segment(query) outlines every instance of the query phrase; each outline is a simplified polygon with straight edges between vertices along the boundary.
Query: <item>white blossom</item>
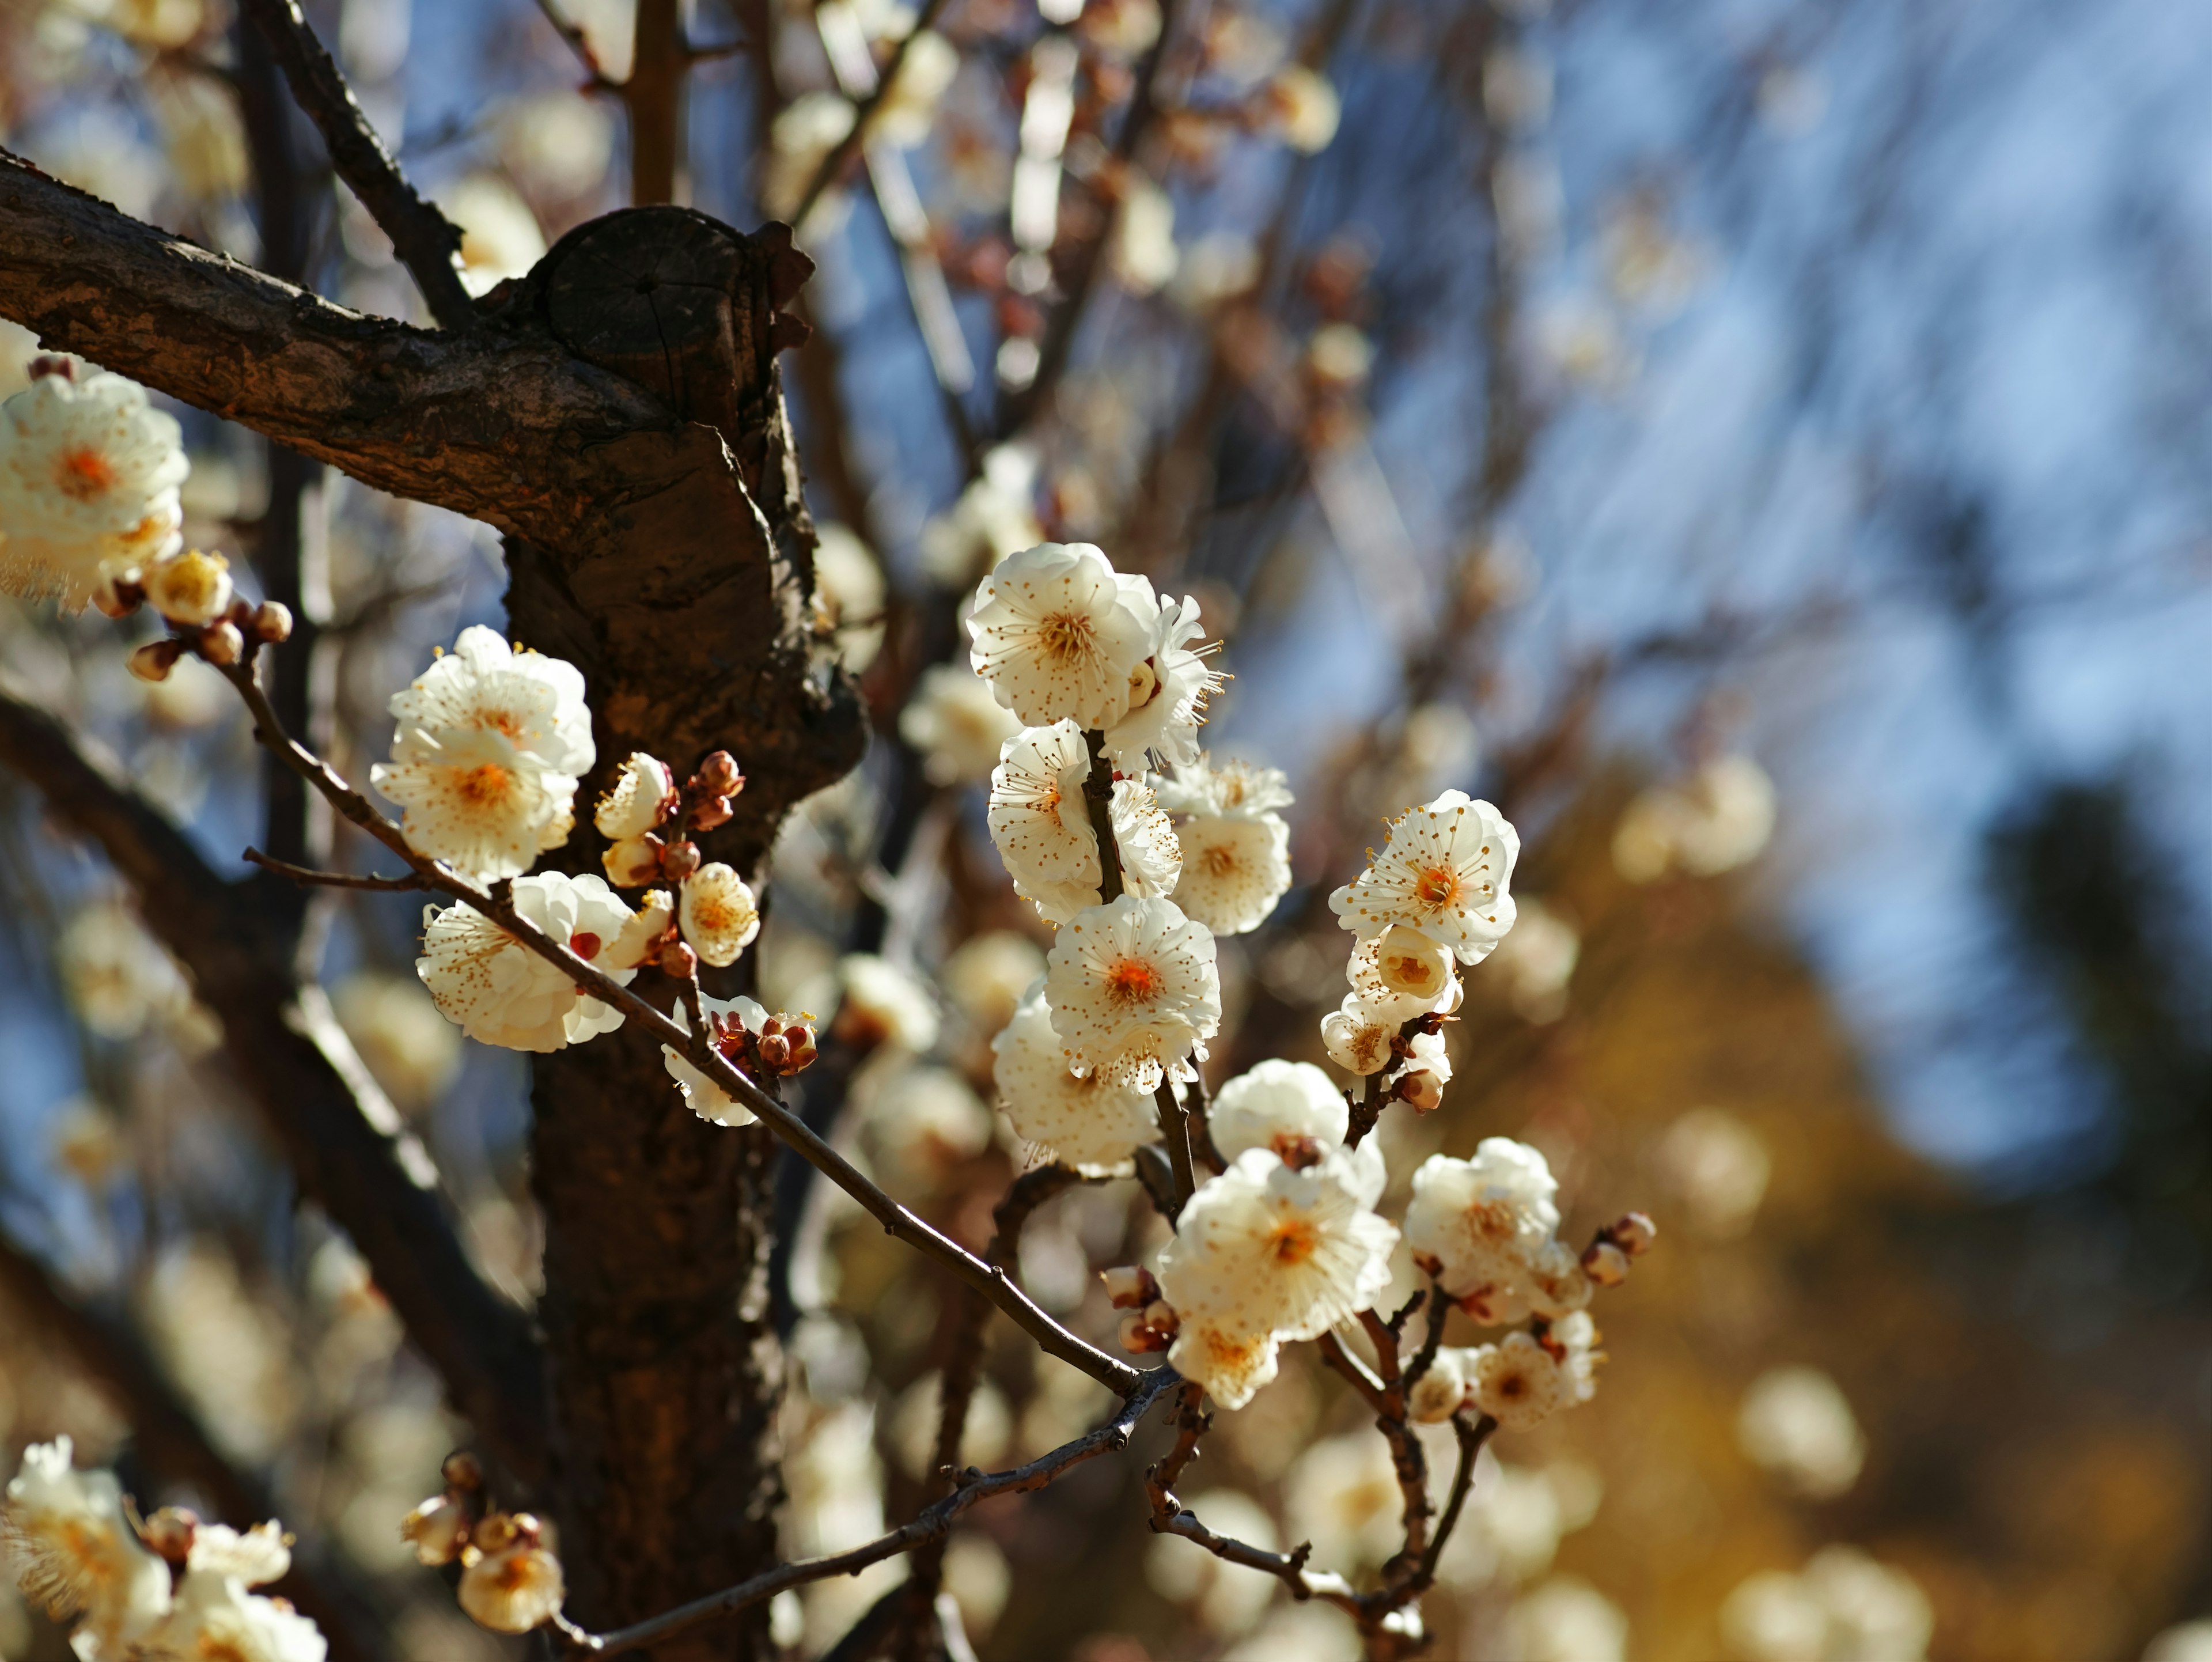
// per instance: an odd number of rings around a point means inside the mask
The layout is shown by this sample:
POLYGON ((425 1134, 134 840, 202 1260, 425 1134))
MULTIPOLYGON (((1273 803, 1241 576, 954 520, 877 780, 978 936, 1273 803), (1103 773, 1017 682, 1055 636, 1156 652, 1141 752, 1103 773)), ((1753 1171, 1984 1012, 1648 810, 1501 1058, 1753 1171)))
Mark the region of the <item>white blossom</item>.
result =
POLYGON ((995 700, 990 685, 963 664, 935 665, 924 671, 915 691, 900 714, 899 732, 908 746, 921 754, 925 773, 932 782, 943 787, 988 781, 1006 742, 1022 728, 1019 720, 995 700))
POLYGON ((1285 772, 1232 758, 1217 764, 1203 752, 1194 760, 1176 765, 1171 776, 1159 783, 1157 789, 1163 807, 1173 813, 1251 819, 1261 818, 1293 804, 1285 772))
POLYGON ((187 1570, 178 1585, 176 1602, 166 1618, 132 1648, 133 1662, 323 1662, 328 1646, 314 1623, 281 1601, 248 1592, 241 1577, 188 1561, 187 1570))
POLYGON ((571 664, 533 652, 512 650, 495 630, 477 625, 462 631, 452 653, 442 654, 409 687, 392 697, 390 709, 398 723, 391 762, 372 769, 372 784, 404 809, 403 827, 416 849, 483 879, 515 876, 529 869, 539 852, 562 846, 574 825, 573 794, 595 755, 582 676, 571 664))
MULTIPOLYGON (((688 1105, 702 1119, 732 1128, 757 1123, 757 1115, 726 1094, 723 1088, 670 1045, 661 1046, 665 1068, 678 1087, 688 1105)), ((709 1029, 717 1035, 715 1048, 727 1058, 742 1050, 744 1033, 760 1034, 769 1014, 757 1001, 743 995, 726 1001, 702 994, 700 1002, 709 1029)), ((672 1020, 688 1034, 691 1027, 685 1000, 679 999, 672 1013, 672 1020)))
POLYGON ((995 698, 1028 726, 1040 727, 1070 719, 1084 728, 1103 728, 1120 720, 1129 709, 1133 681, 1153 648, 1158 606, 1147 582, 1120 580, 1100 551, 1091 545, 1045 544, 1003 559, 979 586, 976 607, 968 622, 973 668, 991 684, 995 698))
POLYGON ((996 1032, 1011 1020, 1032 985, 1041 980, 1045 968, 1044 953, 1030 937, 1008 930, 992 930, 972 935, 952 952, 943 965, 942 981, 951 999, 975 1027, 985 1037, 996 1032))
POLYGON ((1181 854, 1182 874, 1175 893, 1188 915, 1218 935, 1245 934, 1256 928, 1271 915, 1291 882, 1287 824, 1275 814, 1201 814, 1180 823, 1175 831, 1181 854))
POLYGON ((844 999, 839 1019, 841 1031, 859 1024, 872 1042, 917 1053, 929 1050, 936 1043, 940 1026, 936 1005, 928 990, 911 974, 877 955, 855 953, 846 956, 839 965, 844 999))
POLYGON ((1524 1020, 1540 1025, 1557 1020, 1565 1012, 1567 987, 1579 958, 1581 941, 1578 932, 1554 909, 1538 900, 1523 897, 1517 899, 1516 927, 1493 955, 1493 965, 1505 978, 1513 1008, 1524 1020))
POLYGON ((1324 1045, 1332 1061, 1356 1075, 1364 1076, 1379 1073, 1394 1062, 1390 1043, 1399 1032, 1402 1021, 1387 1011, 1370 1007, 1356 993, 1347 995, 1338 1010, 1323 1018, 1321 1025, 1324 1045))
POLYGON ((1373 1303, 1390 1282, 1389 1259, 1399 1230, 1368 1209, 1379 1196, 1380 1166, 1339 1148, 1303 1170, 1287 1164, 1269 1149, 1252 1148, 1236 1157, 1226 1171, 1201 1184, 1182 1210, 1176 1236, 1163 1251, 1157 1272, 1164 1297, 1184 1318, 1200 1314, 1284 1339, 1310 1339, 1373 1303))
POLYGON ((653 830, 661 821, 667 800, 674 791, 674 780, 667 765, 651 755, 640 752, 632 753, 624 760, 613 784, 596 806, 593 818, 596 829, 612 842, 636 837, 653 830))
POLYGON ((1394 924, 1406 923, 1443 943, 1464 965, 1480 963, 1512 927, 1515 910, 1508 886, 1519 845, 1518 835, 1494 807, 1452 789, 1425 806, 1409 809, 1392 822, 1386 848, 1352 884, 1333 893, 1329 903, 1346 928, 1362 939, 1383 934, 1394 924))
POLYGON ((1210 1312, 1185 1316, 1167 1355, 1170 1364, 1186 1378, 1200 1384, 1223 1408, 1232 1410, 1244 1407, 1259 1390, 1273 1380, 1278 1373, 1279 1341, 1273 1333, 1245 1327, 1230 1318, 1210 1312))
POLYGON ((1615 1605, 1595 1588, 1574 1577, 1554 1578, 1518 1601, 1513 1610, 1512 1622, 1523 1662, 1626 1662, 1629 1629, 1627 1619, 1615 1605))
MULTIPOLYGON (((529 950, 494 921, 459 903, 444 910, 425 909, 424 954, 416 960, 416 971, 443 1013, 473 1038, 505 1048, 542 1052, 554 1050, 621 1026, 622 1013, 580 990, 561 969, 529 950)), ((549 873, 514 879, 511 892, 517 914, 588 961, 599 959, 608 946, 619 939, 634 915, 599 877, 549 873)), ((626 985, 636 971, 609 962, 605 967, 611 978, 626 985)))
POLYGON ((178 421, 150 406, 143 388, 119 375, 94 372, 77 379, 50 373, 0 405, 0 590, 28 598, 53 595, 71 610, 83 607, 106 582, 172 552, 181 545, 179 490, 189 471, 178 421))
POLYGON ((678 923, 684 938, 696 951, 702 962, 720 968, 731 965, 759 933, 762 920, 752 889, 726 863, 716 861, 702 866, 682 883, 678 909, 678 923))
POLYGON ((1841 1389, 1829 1374, 1812 1367, 1793 1366, 1770 1369, 1753 1381, 1743 1397, 1736 1423, 1737 1443, 1746 1457, 1794 1492, 1815 1500, 1832 1499, 1849 1490, 1859 1475, 1866 1453, 1866 1441, 1841 1389))
POLYGON ((1160 764, 1187 764, 1198 761, 1197 735, 1207 699, 1224 685, 1224 675, 1206 667, 1207 648, 1192 648, 1203 633, 1196 600, 1160 597, 1153 634, 1137 674, 1133 677, 1127 712, 1104 731, 1104 752, 1124 772, 1140 772, 1147 766, 1147 758, 1160 764))
MULTIPOLYGON (((1452 1297, 1464 1300, 1509 1299, 1525 1291, 1532 1262, 1556 1233, 1559 1218, 1555 1202, 1557 1184, 1540 1152, 1509 1139, 1494 1137, 1483 1140, 1473 1161, 1434 1154, 1415 1172, 1406 1221, 1406 1237, 1417 1258, 1452 1297)), ((1492 1304, 1492 1319, 1510 1318, 1492 1304)))
POLYGON ((71 1642, 82 1662, 117 1662, 125 1648, 162 1616, 169 1602, 169 1574, 162 1562, 143 1548, 124 1515, 120 1488, 112 1472, 73 1470, 71 1439, 64 1434, 52 1442, 27 1446, 18 1474, 7 1486, 4 1511, 0 1511, 12 1568, 21 1590, 58 1621, 82 1616, 71 1642))
POLYGON ((479 1560, 464 1571, 456 1592, 459 1604, 473 1620, 492 1631, 508 1634, 525 1634, 544 1623, 560 1610, 565 1597, 564 1576, 557 1557, 532 1539, 525 1539, 479 1560))
POLYGON ((1154 1100, 1148 1092, 1110 1081, 1102 1069, 1080 1077, 1071 1071, 1062 1042, 1054 1030, 1041 978, 993 1043, 994 1079, 1001 1104, 1018 1135, 1079 1168, 1113 1168, 1130 1160, 1136 1147, 1158 1135, 1154 1100))
POLYGON ((1103 1070, 1111 1081, 1146 1091, 1155 1089, 1165 1071, 1186 1069, 1194 1050, 1202 1058, 1204 1041, 1216 1032, 1221 1017, 1220 990, 1212 935, 1189 920, 1170 900, 1124 894, 1109 904, 1084 910, 1062 929, 1048 956, 1046 989, 1054 1026, 1073 1066, 1083 1071, 1103 1070))
POLYGON ((1427 1370, 1411 1386, 1407 1394, 1407 1412, 1414 1421, 1424 1423, 1441 1423, 1451 1418, 1465 1403, 1471 1384, 1469 1358, 1474 1353, 1453 1347, 1440 1347, 1427 1370))
MULTIPOLYGON (((1097 843, 1083 792, 1092 766, 1084 734, 1070 721, 1048 728, 1024 729, 1006 742, 1000 765, 994 770, 986 821, 1018 892, 1033 902, 1046 920, 1061 925, 1099 902, 1102 875, 1097 843)), ((1164 896, 1176 890, 1183 858, 1173 826, 1143 781, 1116 780, 1109 809, 1125 886, 1132 894, 1164 896)))
POLYGON ((1777 816, 1773 783, 1756 762, 1741 755, 1723 755, 1707 762, 1681 783, 1651 787, 1632 801, 1616 830, 1613 849, 1616 869, 1632 882, 1649 882, 1677 868, 1693 875, 1713 876, 1749 862, 1763 850, 1772 834, 1777 816))
POLYGON ((1751 1577, 1732 1592, 1721 1609, 1721 1629, 1732 1655, 1746 1662, 1923 1662, 1935 1623, 1927 1596, 1911 1577, 1847 1545, 1823 1547, 1797 1574, 1770 1571, 1751 1577))
POLYGON ((248 1587, 264 1586, 282 1579, 290 1570, 291 1555, 281 1523, 270 1520, 240 1531, 222 1524, 201 1523, 196 1526, 187 1559, 187 1570, 235 1579, 248 1587))
POLYGON ((1471 1394, 1474 1405, 1507 1430, 1528 1430, 1575 1401, 1575 1384, 1561 1364, 1536 1339, 1524 1331, 1510 1332, 1498 1343, 1478 1348, 1473 1357, 1471 1394))
POLYGON ((1268 1148, 1285 1155, 1302 1140, 1310 1140, 1326 1149, 1342 1146, 1347 1132, 1349 1115, 1347 1102, 1322 1070, 1310 1063, 1269 1058, 1223 1085, 1215 1093, 1209 1111, 1209 1125, 1214 1146, 1224 1160, 1233 1160, 1249 1148, 1268 1148))

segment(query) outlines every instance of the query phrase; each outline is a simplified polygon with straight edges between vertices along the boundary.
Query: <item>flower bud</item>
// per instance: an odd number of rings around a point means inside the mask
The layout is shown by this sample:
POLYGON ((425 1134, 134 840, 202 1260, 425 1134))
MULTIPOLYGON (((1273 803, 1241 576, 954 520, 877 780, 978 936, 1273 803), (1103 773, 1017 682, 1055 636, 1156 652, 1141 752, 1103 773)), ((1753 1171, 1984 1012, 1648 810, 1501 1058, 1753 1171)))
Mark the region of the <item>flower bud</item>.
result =
POLYGON ((1162 1334, 1146 1323, 1143 1316, 1133 1312, 1123 1317, 1120 1327, 1120 1342, 1124 1348, 1133 1355, 1154 1354, 1168 1350, 1173 1341, 1173 1334, 1162 1334))
POLYGON ((452 1493, 445 1493, 425 1501, 408 1513, 400 1525, 400 1537, 412 1546, 419 1564, 434 1567, 454 1562, 469 1540, 470 1528, 466 1508, 452 1493))
POLYGON ((128 667, 133 676, 148 682, 161 682, 168 679, 175 665, 185 651, 186 643, 176 638, 167 638, 147 643, 134 651, 128 661, 128 667))
POLYGON ((742 774, 733 758, 726 750, 718 750, 706 757, 700 765, 694 782, 703 790, 719 797, 726 798, 742 790, 744 782, 742 774))
POLYGON ((147 600, 164 618, 179 625, 200 626, 212 624, 229 608, 233 595, 233 583, 225 557, 191 549, 156 562, 145 571, 143 581, 147 600))
POLYGON ((145 600, 145 593, 139 581, 139 573, 135 569, 105 579, 94 589, 92 598, 94 606, 109 618, 120 618, 135 612, 145 600))
POLYGON ((1121 1266, 1101 1271, 1101 1277, 1113 1307, 1126 1310, 1140 1310, 1159 1298, 1160 1291, 1158 1283, 1149 1269, 1138 1266, 1121 1266))
POLYGON ((698 957, 690 945, 679 938, 664 942, 659 953, 659 965, 663 972, 680 981, 690 981, 696 977, 698 967, 698 957))
POLYGON ((173 1565, 185 1564, 194 1542, 199 1521, 196 1513, 186 1508, 164 1506, 145 1519, 137 1533, 148 1549, 173 1565))
POLYGON ((1144 1325, 1156 1332, 1172 1335, 1179 1330, 1180 1323, 1177 1312, 1164 1300, 1156 1299, 1146 1306, 1141 1312, 1144 1325))
POLYGON ((501 1552, 517 1543, 522 1533, 517 1516, 501 1512, 491 1512, 477 1521, 471 1533, 470 1543, 479 1551, 487 1554, 501 1552))
POLYGON ((1656 1239, 1656 1226, 1653 1220, 1642 1212, 1630 1212, 1613 1224, 1606 1233, 1609 1239, 1632 1257, 1639 1257, 1650 1249, 1656 1239))
POLYGON ((226 620, 214 624, 201 631, 197 641, 200 655, 210 663, 221 667, 236 665, 244 654, 244 638, 237 626, 226 620))
POLYGON ((603 835, 617 843, 635 838, 653 830, 664 818, 672 788, 672 777, 667 765, 647 752, 636 752, 626 758, 611 788, 597 805, 593 824, 603 835))
POLYGON ((790 1044, 780 1032, 763 1032, 757 1039, 756 1049, 763 1064, 769 1072, 780 1074, 784 1071, 789 1057, 790 1044))
POLYGON ((1407 1102, 1419 1113, 1429 1113, 1441 1105, 1443 1086, 1435 1073, 1424 1068, 1401 1075, 1391 1088, 1393 1097, 1407 1102))
POLYGON ((32 357, 27 367, 27 377, 33 380, 51 375, 72 382, 75 378, 76 364, 71 358, 64 355, 41 354, 32 357))
POLYGON ((1450 1419, 1464 1403, 1468 1383, 1461 1355, 1451 1348, 1440 1348, 1426 1371, 1407 1389, 1407 1410, 1410 1417, 1421 1423, 1440 1423, 1450 1419))
POLYGON ((656 880, 661 873, 663 844, 658 837, 649 832, 614 842, 602 855, 602 864, 610 882, 618 887, 638 886, 656 880))
POLYGON ((679 881, 690 876, 701 868, 701 856, 696 845, 687 839, 681 839, 669 845, 663 853, 661 859, 662 872, 670 879, 679 881))
POLYGON ((1293 1170, 1303 1171, 1320 1164, 1326 1157, 1328 1149, 1318 1139, 1310 1135, 1286 1133, 1279 1133, 1272 1139, 1270 1145, 1285 1166, 1293 1170))
POLYGON ((692 809, 690 822, 691 829, 701 831, 711 831, 727 822, 732 816, 733 811, 728 800, 724 796, 708 794, 697 798, 692 809))
POLYGON ((477 1457, 464 1449, 449 1453, 441 1467, 441 1476, 449 1487, 458 1490, 471 1491, 482 1489, 483 1483, 483 1475, 481 1464, 477 1457))
POLYGON ((1582 1256, 1582 1263, 1589 1280, 1600 1287, 1617 1287, 1626 1280, 1631 1264, 1629 1255, 1610 1240, 1601 1239, 1594 1243, 1582 1256))
POLYGON ((294 630, 294 618, 290 609, 281 602, 268 600, 256 607, 252 615, 250 627, 256 638, 264 643, 274 644, 287 641, 294 630))

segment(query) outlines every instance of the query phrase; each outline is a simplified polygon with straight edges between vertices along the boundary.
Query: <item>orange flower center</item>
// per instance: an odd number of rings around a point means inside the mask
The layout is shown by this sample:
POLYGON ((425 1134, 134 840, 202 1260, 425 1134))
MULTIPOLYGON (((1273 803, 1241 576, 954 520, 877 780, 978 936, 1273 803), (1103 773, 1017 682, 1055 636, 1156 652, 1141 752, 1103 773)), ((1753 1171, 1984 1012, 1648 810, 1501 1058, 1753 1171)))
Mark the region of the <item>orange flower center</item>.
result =
POLYGON ((1226 877, 1237 869, 1238 861, 1235 854, 1226 844, 1217 844, 1206 849, 1199 862, 1208 874, 1217 878, 1226 877))
POLYGON ((1087 614, 1063 612, 1050 615, 1042 620, 1037 630, 1038 644, 1048 658, 1062 664, 1091 656, 1095 650, 1095 624, 1087 614))
POLYGON ((1111 999, 1119 1003, 1149 1003, 1162 989, 1162 978, 1157 967, 1148 960, 1134 957, 1118 959, 1107 969, 1104 979, 1105 989, 1111 999))
POLYGON ((504 801, 512 790, 512 779, 507 770, 494 764, 484 764, 463 774, 459 782, 459 794, 471 807, 487 807, 504 801))
POLYGON ((1425 988, 1434 977, 1434 966, 1429 960, 1419 955, 1409 954, 1392 959, 1389 962, 1390 973, 1400 982, 1410 988, 1425 988))
POLYGON ((1461 886, 1459 876, 1455 869, 1448 866, 1437 866, 1422 872, 1415 884, 1415 893, 1421 901, 1431 907, 1442 907, 1451 904, 1459 895, 1461 886))
POLYGON ((64 494, 77 501, 89 501, 112 490, 117 482, 117 472, 109 459, 97 448, 88 447, 64 451, 57 460, 55 470, 56 486, 64 494))
POLYGON ((1269 1251, 1275 1262, 1285 1267, 1296 1266, 1313 1257, 1320 1245, 1319 1231, 1311 1222, 1302 1220, 1285 1220, 1277 1224, 1271 1235, 1269 1251))

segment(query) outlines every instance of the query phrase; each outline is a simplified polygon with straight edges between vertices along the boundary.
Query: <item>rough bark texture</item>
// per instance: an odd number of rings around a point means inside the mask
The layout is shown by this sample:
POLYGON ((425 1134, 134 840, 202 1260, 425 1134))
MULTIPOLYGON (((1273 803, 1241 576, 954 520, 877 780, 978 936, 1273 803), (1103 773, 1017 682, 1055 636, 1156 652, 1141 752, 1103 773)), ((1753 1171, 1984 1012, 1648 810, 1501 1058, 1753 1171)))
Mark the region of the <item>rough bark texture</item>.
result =
MULTIPOLYGON (((628 489, 559 547, 510 538, 509 619, 516 637, 578 663, 591 688, 600 758, 596 792, 629 751, 643 748, 685 772, 717 746, 732 750, 750 779, 732 823, 702 839, 704 854, 751 873, 788 805, 857 762, 864 732, 855 701, 816 667, 806 632, 812 545, 773 358, 796 328, 777 312, 811 269, 780 226, 747 239, 689 210, 638 209, 586 225, 562 241, 505 307, 530 314, 577 356, 652 389, 686 424, 610 446, 628 489)), ((780 1486, 773 1427, 782 1364, 766 1307, 772 1138, 757 1128, 734 1131, 698 1120, 671 1090, 657 1044, 623 1032, 536 1062, 533 1180, 546 1221, 546 1295, 540 1306, 550 1358, 564 1539, 576 1544, 574 1613, 595 1629, 634 1622, 740 1579, 771 1557, 780 1486)), ((765 1651, 761 1610, 724 1629, 670 1643, 656 1654, 705 1659, 765 1651)), ((601 844, 587 832, 563 854, 574 869, 591 869, 601 844)))
MULTIPOLYGON (((147 227, 0 154, 0 314, 160 390, 243 423, 378 488, 476 516, 508 535, 511 634, 579 665, 590 685, 601 764, 580 797, 579 832, 562 856, 578 870, 597 865, 587 808, 629 751, 643 747, 686 771, 710 748, 731 748, 750 778, 732 821, 702 840, 706 855, 752 872, 789 804, 850 770, 866 742, 858 700, 817 662, 806 617, 813 543, 773 358, 805 328, 778 312, 811 269, 780 226, 748 237, 684 209, 635 209, 578 228, 526 277, 486 296, 472 328, 447 334, 364 317, 147 227)), ((546 1215, 548 1291, 541 1306, 552 1406, 552 1485, 577 1619, 597 1629, 632 1622, 741 1579, 771 1551, 778 1482, 772 1421, 781 1362, 765 1316, 769 1139, 696 1120, 671 1088, 656 1046, 625 1032, 538 1062, 533 1178, 546 1215)), ((230 1036, 241 1069, 267 1069, 307 1042, 282 1023, 272 993, 265 1021, 230 1036)), ((663 1659, 745 1656, 765 1649, 755 1619, 663 1648, 663 1659)), ((306 1184, 355 1157, 308 1133, 287 1143, 306 1184)), ((457 1389, 463 1408, 496 1440, 497 1399, 457 1389)), ((132 878, 156 895, 166 880, 157 856, 132 878)))

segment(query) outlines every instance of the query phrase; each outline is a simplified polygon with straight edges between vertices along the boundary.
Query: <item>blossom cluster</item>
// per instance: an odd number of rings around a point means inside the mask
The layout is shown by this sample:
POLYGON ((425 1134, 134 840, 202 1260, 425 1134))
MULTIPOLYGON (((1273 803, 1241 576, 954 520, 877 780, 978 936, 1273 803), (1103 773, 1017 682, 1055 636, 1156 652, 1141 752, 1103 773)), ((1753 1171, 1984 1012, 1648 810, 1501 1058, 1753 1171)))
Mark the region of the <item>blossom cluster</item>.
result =
POLYGON ((70 1438, 27 1447, 0 1515, 17 1585, 57 1621, 75 1620, 70 1645, 82 1662, 184 1662, 185 1659, 222 1657, 242 1662, 323 1662, 327 1644, 316 1625, 283 1601, 250 1590, 280 1580, 290 1568, 289 1538, 273 1520, 241 1531, 168 1507, 138 1520, 112 1471, 75 1470, 70 1438))
POLYGON ((506 1512, 489 1505, 481 1470, 472 1456, 456 1452, 443 1464, 444 1489, 414 1508, 401 1523, 400 1533, 424 1567, 461 1566, 455 1594, 463 1610, 478 1624, 495 1633, 526 1634, 556 1616, 566 1597, 565 1576, 560 1561, 544 1543, 543 1525, 532 1513, 506 1512))

